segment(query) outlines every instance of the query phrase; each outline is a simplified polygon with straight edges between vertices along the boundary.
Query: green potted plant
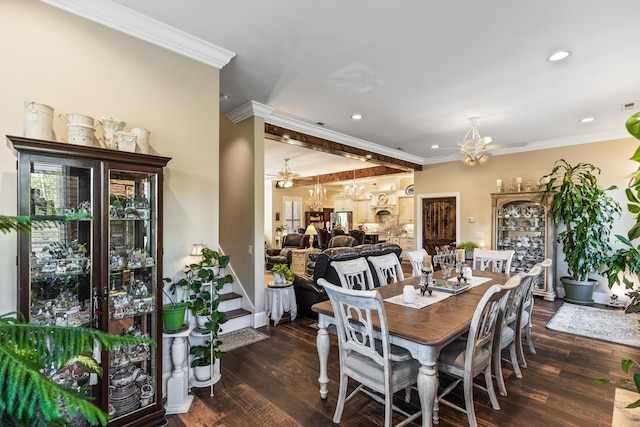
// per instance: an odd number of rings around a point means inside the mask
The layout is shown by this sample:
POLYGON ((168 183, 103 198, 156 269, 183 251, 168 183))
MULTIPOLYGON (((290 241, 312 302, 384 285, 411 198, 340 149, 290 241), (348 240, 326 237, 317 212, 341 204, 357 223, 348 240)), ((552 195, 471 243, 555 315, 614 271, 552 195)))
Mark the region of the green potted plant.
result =
POLYGON ((620 214, 620 205, 605 192, 617 188, 613 186, 603 190, 598 186, 597 177, 600 173, 600 169, 589 163, 568 164, 564 159, 559 159, 555 164, 551 172, 543 177, 543 182, 547 181, 540 203, 550 197, 551 199, 549 214, 555 225, 563 224, 564 228, 558 235, 557 240, 561 244, 569 275, 561 278, 566 294, 565 301, 580 304, 590 304, 597 281, 589 279, 589 273, 599 273, 602 266, 606 264, 610 250, 609 237, 615 216, 620 214))
POLYGON ((199 381, 208 381, 211 377, 211 366, 215 359, 217 359, 221 357, 223 353, 219 351, 217 355, 211 346, 211 341, 207 341, 201 345, 192 346, 189 353, 194 356, 190 364, 194 371, 194 377, 199 381))
POLYGON ((465 251, 465 258, 468 259, 472 259, 473 257, 473 253, 474 249, 480 247, 474 242, 470 241, 466 241, 459 244, 457 246, 458 249, 464 249, 465 251))
MULTIPOLYGON (((112 350, 119 346, 145 343, 155 346, 155 342, 145 338, 135 338, 131 336, 117 336, 82 327, 40 325, 25 323, 23 313, 16 312, 0 315, 0 369, 3 373, 3 385, 0 390, 0 426, 69 425, 70 419, 84 418, 92 425, 107 425, 109 415, 93 404, 85 394, 86 389, 82 387, 68 387, 53 382, 55 374, 66 367, 78 365, 90 372, 101 375, 102 370, 99 364, 90 356, 94 343, 98 343, 103 349, 112 350), (59 403, 64 401, 64 407, 59 403)), ((33 228, 50 221, 65 221, 89 216, 85 214, 41 217, 36 220, 26 216, 12 216, 0 215, 0 233, 6 233, 11 231, 28 232, 33 228)))
POLYGON ((274 283, 278 284, 282 284, 285 280, 288 282, 293 282, 294 278, 294 274, 293 269, 289 266, 285 264, 275 264, 271 270, 274 275, 274 283))
MULTIPOLYGON (((640 312, 640 290, 635 287, 635 282, 631 279, 640 277, 640 245, 634 246, 632 242, 640 237, 640 167, 629 176, 630 181, 625 192, 628 202, 627 207, 629 212, 635 215, 635 223, 627 233, 627 236, 616 235, 616 239, 625 246, 616 250, 610 257, 607 264, 608 268, 606 272, 609 288, 616 284, 623 283, 628 292, 626 295, 630 297, 630 302, 626 308, 626 313, 640 312)), ((640 140, 640 113, 635 113, 626 122, 626 128, 631 135, 640 140)), ((640 145, 630 159, 640 163, 640 145)))

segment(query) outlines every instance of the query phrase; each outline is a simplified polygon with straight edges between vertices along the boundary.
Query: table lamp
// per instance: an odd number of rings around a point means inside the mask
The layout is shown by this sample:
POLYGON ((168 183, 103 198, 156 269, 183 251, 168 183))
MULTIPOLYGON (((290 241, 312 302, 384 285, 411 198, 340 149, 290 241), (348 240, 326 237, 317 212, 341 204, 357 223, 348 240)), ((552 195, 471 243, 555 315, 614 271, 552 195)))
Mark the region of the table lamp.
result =
POLYGON ((310 236, 309 239, 309 247, 313 247, 313 240, 315 235, 317 235, 317 231, 315 228, 313 224, 309 224, 304 234, 310 236))

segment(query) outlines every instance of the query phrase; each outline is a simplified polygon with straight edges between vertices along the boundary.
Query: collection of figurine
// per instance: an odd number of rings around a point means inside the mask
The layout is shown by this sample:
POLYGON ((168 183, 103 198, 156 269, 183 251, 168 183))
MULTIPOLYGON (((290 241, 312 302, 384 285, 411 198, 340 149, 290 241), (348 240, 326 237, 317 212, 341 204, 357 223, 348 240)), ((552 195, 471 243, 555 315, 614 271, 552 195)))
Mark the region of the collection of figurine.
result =
POLYGON ((68 244, 56 242, 51 243, 43 247, 40 252, 33 252, 31 258, 31 273, 33 277, 54 274, 62 275, 72 273, 81 273, 90 270, 90 260, 87 256, 87 251, 85 245, 78 243, 77 239, 68 244))
POLYGON ((150 203, 144 196, 137 196, 131 199, 122 198, 118 196, 114 196, 109 209, 109 215, 110 219, 125 219, 130 220, 141 219, 146 220, 150 219, 150 203))
POLYGON ((148 251, 140 248, 130 249, 125 251, 117 250, 112 250, 110 253, 110 269, 115 270, 130 269, 146 267, 151 267, 155 265, 155 261, 153 257, 151 257, 148 251))

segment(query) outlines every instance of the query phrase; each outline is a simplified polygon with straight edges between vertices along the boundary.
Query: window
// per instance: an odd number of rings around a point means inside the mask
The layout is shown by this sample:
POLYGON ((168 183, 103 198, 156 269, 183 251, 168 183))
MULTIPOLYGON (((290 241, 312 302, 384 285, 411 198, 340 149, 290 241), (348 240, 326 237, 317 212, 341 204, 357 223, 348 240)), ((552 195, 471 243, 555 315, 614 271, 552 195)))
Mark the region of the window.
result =
POLYGON ((297 231, 301 226, 302 208, 302 199, 298 197, 286 197, 283 199, 284 207, 284 218, 285 234, 293 233, 297 231))

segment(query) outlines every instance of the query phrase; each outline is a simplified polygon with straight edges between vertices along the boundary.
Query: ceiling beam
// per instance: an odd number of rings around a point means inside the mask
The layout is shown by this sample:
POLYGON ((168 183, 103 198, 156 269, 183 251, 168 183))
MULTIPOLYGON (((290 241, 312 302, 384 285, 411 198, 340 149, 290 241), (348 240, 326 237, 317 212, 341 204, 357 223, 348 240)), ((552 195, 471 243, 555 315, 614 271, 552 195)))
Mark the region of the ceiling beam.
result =
POLYGON ((418 171, 422 171, 422 165, 361 149, 314 136, 295 131, 271 124, 265 122, 265 137, 273 140, 340 156, 348 158, 361 160, 398 169, 402 172, 413 170, 418 171))
MULTIPOLYGON (((315 184, 319 181, 322 184, 328 184, 338 182, 352 181, 354 178, 354 170, 319 175, 298 179, 293 179, 293 186, 307 186, 315 184)), ((376 166, 374 167, 355 170, 355 179, 369 178, 402 173, 407 172, 407 170, 385 166, 376 166)))

